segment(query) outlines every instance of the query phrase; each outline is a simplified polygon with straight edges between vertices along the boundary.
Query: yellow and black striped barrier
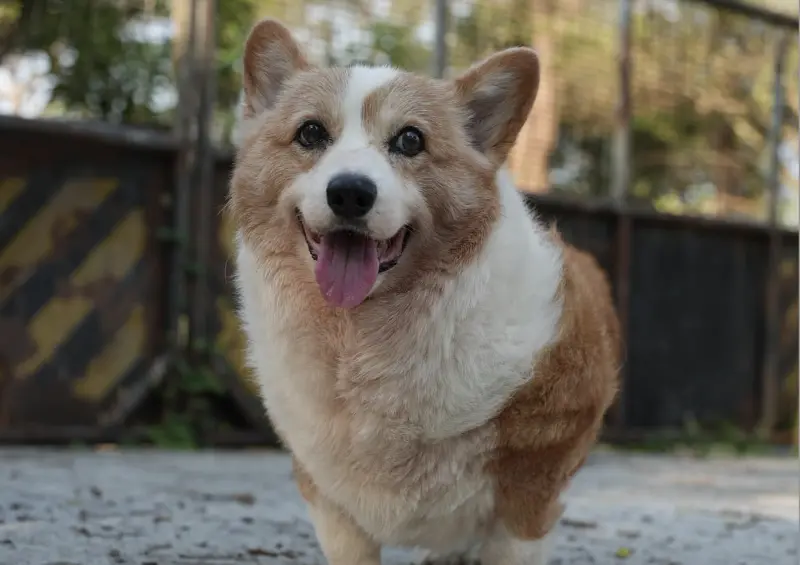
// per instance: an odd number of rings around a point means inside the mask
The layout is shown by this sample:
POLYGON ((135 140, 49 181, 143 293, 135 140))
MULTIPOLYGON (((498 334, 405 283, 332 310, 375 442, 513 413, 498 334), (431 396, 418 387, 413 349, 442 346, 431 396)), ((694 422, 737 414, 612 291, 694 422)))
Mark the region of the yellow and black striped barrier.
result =
POLYGON ((148 364, 148 299, 152 282, 147 254, 148 229, 139 183, 128 184, 112 176, 78 176, 38 170, 25 177, 0 178, 0 357, 0 427, 32 423, 39 425, 94 425, 117 385, 140 376, 148 364))

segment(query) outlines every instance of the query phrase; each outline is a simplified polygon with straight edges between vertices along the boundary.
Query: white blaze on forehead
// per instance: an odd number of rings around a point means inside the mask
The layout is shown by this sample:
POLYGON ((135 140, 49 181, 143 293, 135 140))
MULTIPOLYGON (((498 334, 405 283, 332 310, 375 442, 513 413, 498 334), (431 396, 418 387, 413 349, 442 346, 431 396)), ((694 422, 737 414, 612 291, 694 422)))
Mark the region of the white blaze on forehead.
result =
POLYGON ((349 69, 348 78, 342 102, 342 114, 344 118, 344 122, 341 142, 347 146, 360 142, 364 144, 368 143, 367 136, 363 126, 363 113, 364 103, 369 95, 389 83, 400 74, 398 70, 391 67, 372 67, 354 66, 349 69), (351 137, 357 135, 360 139, 355 139, 351 137))
POLYGON ((380 150, 374 144, 364 126, 363 117, 364 104, 369 95, 392 81, 399 74, 396 69, 389 67, 373 67, 353 66, 348 71, 348 77, 341 101, 342 129, 339 137, 321 163, 322 169, 328 169, 331 174, 342 172, 362 173, 372 178, 376 183, 387 182, 386 176, 391 174, 391 168, 383 157, 380 150))

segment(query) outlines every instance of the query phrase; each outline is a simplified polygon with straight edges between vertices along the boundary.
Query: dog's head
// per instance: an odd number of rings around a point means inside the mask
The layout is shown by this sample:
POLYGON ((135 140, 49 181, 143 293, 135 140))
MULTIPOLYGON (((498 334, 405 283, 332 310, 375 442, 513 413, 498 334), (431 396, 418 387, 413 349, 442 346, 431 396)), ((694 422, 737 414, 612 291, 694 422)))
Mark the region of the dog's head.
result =
POLYGON ((437 80, 385 67, 318 68, 309 63, 287 29, 275 20, 263 20, 254 27, 246 43, 244 58, 244 107, 245 133, 238 154, 231 189, 231 207, 244 238, 265 252, 313 272, 322 295, 331 305, 354 308, 372 294, 407 288, 429 272, 448 273, 477 253, 499 214, 499 195, 494 180, 530 111, 538 85, 538 60, 532 49, 514 48, 493 55, 454 80, 437 80))

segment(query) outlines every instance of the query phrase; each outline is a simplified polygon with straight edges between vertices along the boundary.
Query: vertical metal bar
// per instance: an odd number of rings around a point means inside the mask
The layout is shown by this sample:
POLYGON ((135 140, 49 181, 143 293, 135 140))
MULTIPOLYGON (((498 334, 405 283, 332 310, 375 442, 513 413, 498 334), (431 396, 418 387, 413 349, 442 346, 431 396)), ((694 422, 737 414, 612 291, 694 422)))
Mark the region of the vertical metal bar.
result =
POLYGON ((197 196, 197 206, 192 229, 195 246, 195 257, 196 273, 191 314, 191 335, 193 341, 208 341, 208 330, 210 297, 207 265, 209 261, 209 251, 212 228, 212 205, 215 186, 215 154, 212 137, 213 116, 216 97, 216 70, 215 61, 217 0, 196 0, 197 14, 195 76, 195 86, 198 90, 199 97, 195 119, 197 135, 192 187, 197 196))
MULTIPOLYGON (((620 323, 620 332, 623 353, 627 351, 629 316, 632 219, 626 208, 626 200, 629 190, 631 175, 631 36, 632 0, 619 0, 618 57, 617 55, 619 92, 617 102, 614 141, 612 148, 612 179, 611 194, 614 204, 616 220, 615 249, 615 293, 617 311, 620 323)), ((626 425, 626 389, 627 363, 623 363, 620 378, 622 382, 617 400, 610 413, 611 425, 618 431, 626 425)))
POLYGON ((192 86, 194 63, 195 0, 172 0, 172 18, 175 30, 173 41, 173 63, 175 70, 178 95, 178 102, 173 131, 174 136, 178 144, 175 167, 175 189, 172 204, 174 232, 172 242, 168 324, 172 351, 183 349, 188 337, 188 329, 186 321, 186 300, 187 288, 186 273, 190 211, 191 172, 194 159, 194 131, 192 120, 195 106, 196 92, 192 86))
POLYGON ((434 9, 434 31, 435 35, 434 42, 434 53, 432 74, 436 78, 444 78, 447 66, 447 47, 446 42, 448 27, 448 13, 447 0, 434 0, 435 4, 434 9))
POLYGON ((770 156, 767 184, 768 195, 768 253, 767 264, 762 372, 760 433, 765 437, 771 434, 777 421, 779 340, 780 336, 779 272, 781 248, 780 234, 778 228, 778 212, 780 181, 780 149, 782 142, 785 96, 783 85, 784 62, 788 44, 788 36, 783 32, 777 41, 773 64, 773 102, 772 121, 768 137, 770 156))

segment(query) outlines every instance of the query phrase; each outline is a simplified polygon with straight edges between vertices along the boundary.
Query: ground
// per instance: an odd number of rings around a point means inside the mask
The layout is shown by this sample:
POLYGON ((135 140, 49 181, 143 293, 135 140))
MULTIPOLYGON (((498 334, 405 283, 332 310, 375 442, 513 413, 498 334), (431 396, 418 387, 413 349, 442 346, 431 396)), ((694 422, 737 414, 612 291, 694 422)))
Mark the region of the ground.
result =
MULTIPOLYGON (((228 565, 232 564, 291 565, 323 564, 303 505, 290 476, 290 462, 283 453, 266 451, 179 453, 154 451, 0 450, 0 565, 228 565)), ((795 458, 689 458, 635 455, 604 451, 594 454, 566 494, 567 510, 558 530, 558 544, 550 565, 790 565, 798 562, 798 466, 795 458)), ((385 564, 396 565, 414 563, 415 555, 397 550, 385 552, 385 564)))

